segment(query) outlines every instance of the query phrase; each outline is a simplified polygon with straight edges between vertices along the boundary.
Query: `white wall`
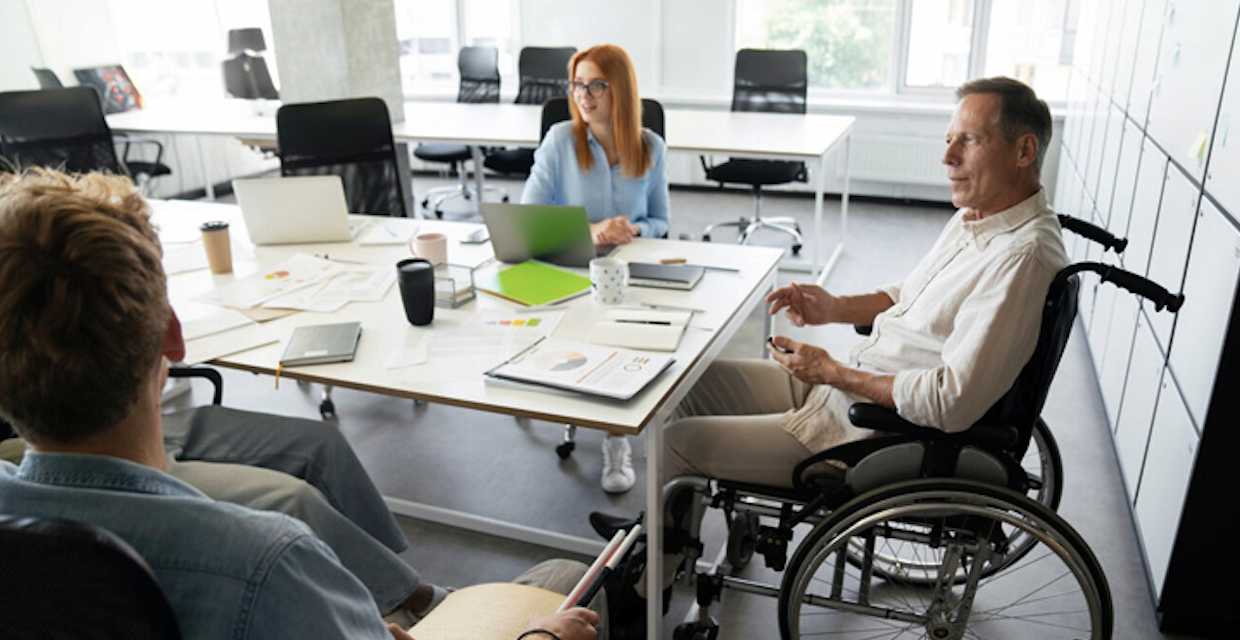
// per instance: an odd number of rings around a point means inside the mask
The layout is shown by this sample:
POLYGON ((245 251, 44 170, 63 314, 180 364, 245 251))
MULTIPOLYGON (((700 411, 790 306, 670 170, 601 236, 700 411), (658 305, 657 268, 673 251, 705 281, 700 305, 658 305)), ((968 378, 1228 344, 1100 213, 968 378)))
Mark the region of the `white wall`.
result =
POLYGON ((43 67, 43 60, 24 0, 0 0, 0 40, 3 44, 4 55, 0 55, 0 91, 37 89, 38 85, 30 69, 32 66, 43 67))

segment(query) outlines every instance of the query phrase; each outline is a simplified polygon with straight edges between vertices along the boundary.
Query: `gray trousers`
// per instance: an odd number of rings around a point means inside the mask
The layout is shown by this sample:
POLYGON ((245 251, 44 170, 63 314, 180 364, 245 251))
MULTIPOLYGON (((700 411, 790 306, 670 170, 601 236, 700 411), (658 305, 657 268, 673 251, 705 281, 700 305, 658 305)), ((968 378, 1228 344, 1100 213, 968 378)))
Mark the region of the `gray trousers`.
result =
POLYGON ((380 494, 343 437, 334 427, 314 421, 235 410, 211 405, 165 415, 163 425, 170 473, 214 499, 262 510, 278 511, 303 520, 336 554, 340 561, 369 588, 381 612, 387 613, 403 602, 420 582, 420 576, 396 554, 409 545, 380 494))

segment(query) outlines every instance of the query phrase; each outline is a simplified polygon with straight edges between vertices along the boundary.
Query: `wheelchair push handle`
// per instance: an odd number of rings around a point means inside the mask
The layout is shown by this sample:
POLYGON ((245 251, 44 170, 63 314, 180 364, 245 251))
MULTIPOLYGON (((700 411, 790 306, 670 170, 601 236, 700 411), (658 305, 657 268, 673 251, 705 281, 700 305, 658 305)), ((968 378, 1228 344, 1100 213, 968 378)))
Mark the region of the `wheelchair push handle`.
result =
POLYGON ((1112 249, 1116 254, 1122 253, 1126 248, 1129 241, 1125 238, 1119 238, 1102 228, 1084 220, 1063 214, 1058 214, 1059 223, 1062 228, 1102 245, 1105 249, 1112 249))
POLYGON ((1165 309, 1171 312, 1178 312, 1185 300, 1183 293, 1173 294, 1160 285, 1140 275, 1109 265, 1092 262, 1083 262, 1071 265, 1062 272, 1061 277, 1067 272, 1092 271, 1099 274, 1100 278, 1103 282, 1109 282, 1151 301, 1157 311, 1165 309))

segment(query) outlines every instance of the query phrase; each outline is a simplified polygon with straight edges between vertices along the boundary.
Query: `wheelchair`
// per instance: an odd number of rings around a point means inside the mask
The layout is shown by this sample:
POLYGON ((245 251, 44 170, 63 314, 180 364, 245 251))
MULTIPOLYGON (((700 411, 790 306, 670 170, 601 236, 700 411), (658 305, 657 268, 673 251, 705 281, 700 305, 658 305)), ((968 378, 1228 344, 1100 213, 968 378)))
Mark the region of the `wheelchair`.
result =
MULTIPOLYGON (((726 588, 778 598, 780 638, 929 638, 937 640, 968 638, 1111 638, 1113 623, 1111 595, 1102 567, 1080 535, 1055 512, 1062 494, 1062 467, 1057 446, 1047 424, 1039 417, 1075 319, 1082 271, 1150 300, 1157 310, 1177 311, 1185 299, 1140 276, 1106 264, 1081 261, 1059 271, 1047 294, 1036 348, 1011 389, 970 429, 954 434, 905 422, 894 410, 875 404, 853 404, 848 415, 854 425, 876 431, 876 436, 823 451, 796 465, 790 489, 691 476, 676 478, 663 488, 664 504, 690 496, 685 532, 664 531, 664 552, 683 554, 689 580, 696 583, 697 618, 676 627, 674 640, 715 640, 720 629, 708 610, 726 588), (722 559, 706 571, 695 571, 703 551, 699 531, 707 507, 722 509, 729 533, 722 559), (784 574, 778 587, 733 576, 756 555, 763 556, 768 567, 784 574), (811 527, 788 557, 799 524, 811 527)), ((1121 252, 1126 242, 1091 224, 1061 215, 1061 226, 1121 252)))

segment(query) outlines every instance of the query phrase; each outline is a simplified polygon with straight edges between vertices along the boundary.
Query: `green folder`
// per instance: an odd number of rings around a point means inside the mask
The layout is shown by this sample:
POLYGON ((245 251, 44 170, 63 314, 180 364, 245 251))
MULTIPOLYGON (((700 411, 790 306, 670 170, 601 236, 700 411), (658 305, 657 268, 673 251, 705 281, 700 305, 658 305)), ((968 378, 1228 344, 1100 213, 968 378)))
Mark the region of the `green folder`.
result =
POLYGON ((540 262, 531 260, 478 277, 475 287, 484 291, 525 305, 536 306, 557 303, 577 296, 589 291, 591 284, 589 278, 540 262))

